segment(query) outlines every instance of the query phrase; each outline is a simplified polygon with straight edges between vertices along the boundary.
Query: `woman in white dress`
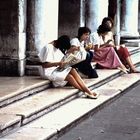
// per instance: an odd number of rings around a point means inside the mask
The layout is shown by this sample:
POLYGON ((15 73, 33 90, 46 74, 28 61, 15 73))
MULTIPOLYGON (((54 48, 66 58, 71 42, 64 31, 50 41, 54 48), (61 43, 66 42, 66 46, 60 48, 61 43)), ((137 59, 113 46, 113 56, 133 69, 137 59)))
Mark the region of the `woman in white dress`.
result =
POLYGON ((56 87, 62 87, 66 85, 68 83, 78 89, 82 91, 86 95, 91 98, 97 98, 98 94, 94 92, 93 92, 86 86, 84 82, 79 75, 75 69, 71 67, 68 67, 61 71, 57 70, 58 67, 64 67, 65 63, 62 60, 62 59, 64 55, 62 52, 63 52, 63 48, 66 49, 66 48, 69 49, 71 45, 70 44, 70 38, 67 36, 65 35, 58 38, 58 39, 51 42, 44 47, 43 48, 39 54, 39 57, 42 63, 42 69, 40 72, 41 76, 43 79, 47 79, 51 81, 55 88, 56 87))

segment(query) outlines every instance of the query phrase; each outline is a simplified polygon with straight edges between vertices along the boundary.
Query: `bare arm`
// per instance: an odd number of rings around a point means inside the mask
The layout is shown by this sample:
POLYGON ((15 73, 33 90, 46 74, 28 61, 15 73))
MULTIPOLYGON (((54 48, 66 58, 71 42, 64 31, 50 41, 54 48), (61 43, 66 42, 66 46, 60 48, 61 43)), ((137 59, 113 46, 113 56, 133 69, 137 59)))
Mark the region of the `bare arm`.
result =
POLYGON ((69 53, 74 53, 74 51, 79 51, 80 47, 78 46, 76 46, 72 45, 71 48, 66 52, 69 53))
POLYGON ((63 67, 65 63, 61 61, 59 62, 46 62, 42 63, 42 67, 44 68, 55 67, 60 66, 58 67, 63 67))
POLYGON ((104 37, 104 42, 108 42, 109 44, 114 45, 114 40, 113 33, 110 31, 108 32, 105 34, 104 33, 103 39, 104 37))
POLYGON ((93 45, 95 46, 94 49, 96 51, 102 49, 100 48, 105 48, 111 46, 109 47, 113 47, 115 46, 109 43, 113 41, 111 39, 109 40, 103 44, 102 45, 96 44, 98 45, 93 45))

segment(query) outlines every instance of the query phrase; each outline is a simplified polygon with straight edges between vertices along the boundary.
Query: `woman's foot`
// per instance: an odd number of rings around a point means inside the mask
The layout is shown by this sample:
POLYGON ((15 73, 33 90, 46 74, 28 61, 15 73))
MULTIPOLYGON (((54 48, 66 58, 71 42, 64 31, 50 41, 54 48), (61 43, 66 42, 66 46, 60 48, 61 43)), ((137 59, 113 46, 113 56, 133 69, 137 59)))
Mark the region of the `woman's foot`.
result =
POLYGON ((86 92, 84 92, 87 97, 93 99, 97 99, 99 95, 100 94, 98 94, 94 92, 91 94, 90 94, 86 92))
POLYGON ((129 70, 125 68, 118 67, 119 71, 120 70, 126 74, 128 74, 129 70))

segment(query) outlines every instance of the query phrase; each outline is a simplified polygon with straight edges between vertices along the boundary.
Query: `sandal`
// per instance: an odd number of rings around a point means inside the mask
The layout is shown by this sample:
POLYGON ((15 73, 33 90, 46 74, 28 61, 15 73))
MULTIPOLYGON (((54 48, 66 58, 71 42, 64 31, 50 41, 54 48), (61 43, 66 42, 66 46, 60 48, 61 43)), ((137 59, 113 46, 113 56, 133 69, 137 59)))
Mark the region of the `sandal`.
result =
POLYGON ((128 69, 124 69, 119 67, 116 69, 118 69, 126 74, 128 74, 129 70, 128 69))
POLYGON ((97 95, 93 95, 92 93, 92 95, 86 92, 83 93, 89 98, 93 99, 97 99, 99 95, 100 94, 94 93, 97 95))

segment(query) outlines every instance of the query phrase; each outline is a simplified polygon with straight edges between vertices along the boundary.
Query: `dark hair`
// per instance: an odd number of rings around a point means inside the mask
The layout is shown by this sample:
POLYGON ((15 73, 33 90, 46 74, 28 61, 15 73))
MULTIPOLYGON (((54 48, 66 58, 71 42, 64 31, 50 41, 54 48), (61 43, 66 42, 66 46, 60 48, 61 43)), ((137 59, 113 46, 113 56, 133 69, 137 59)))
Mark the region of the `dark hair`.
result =
POLYGON ((113 22, 112 18, 108 17, 105 17, 104 19, 103 17, 102 24, 98 27, 97 32, 99 34, 104 33, 110 31, 111 31, 111 30, 113 26, 113 22), (112 27, 108 26, 107 22, 110 21, 112 25, 112 27))
POLYGON ((56 41, 55 39, 55 47, 60 49, 62 52, 63 53, 65 54, 66 50, 67 50, 71 47, 70 40, 69 36, 65 35, 60 36, 56 41))
POLYGON ((103 17, 102 24, 103 25, 105 25, 107 21, 110 21, 112 24, 113 27, 114 23, 111 17, 105 17, 104 19, 103 17))
POLYGON ((78 38, 79 40, 81 36, 85 33, 91 33, 91 30, 87 27, 79 27, 78 32, 78 38))
POLYGON ((103 34, 103 33, 111 31, 111 28, 106 26, 107 25, 100 25, 97 30, 98 35, 99 34, 103 34))

